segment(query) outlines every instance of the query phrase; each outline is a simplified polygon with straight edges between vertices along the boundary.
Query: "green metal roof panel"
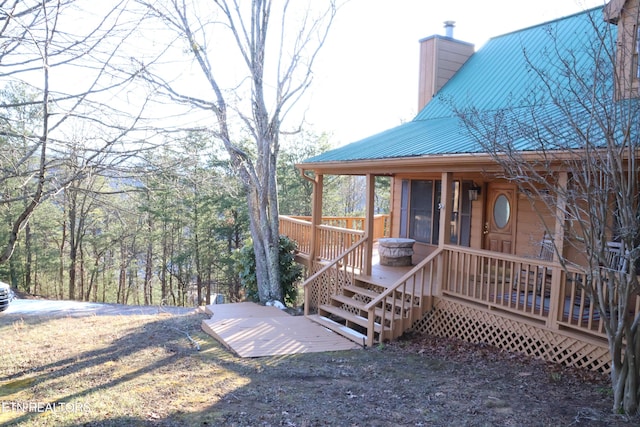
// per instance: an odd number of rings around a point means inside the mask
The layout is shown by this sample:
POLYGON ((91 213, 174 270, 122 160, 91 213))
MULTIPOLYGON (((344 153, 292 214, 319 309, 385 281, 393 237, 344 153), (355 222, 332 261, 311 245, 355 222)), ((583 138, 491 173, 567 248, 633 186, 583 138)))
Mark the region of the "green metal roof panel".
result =
POLYGON ((595 33, 594 24, 607 25, 602 18, 601 7, 567 17, 490 39, 482 49, 475 53, 422 111, 415 118, 420 120, 453 115, 452 107, 461 108, 472 107, 481 111, 492 111, 525 104, 531 100, 532 92, 539 88, 541 81, 528 62, 546 71, 545 80, 564 88, 569 84, 562 68, 553 66, 553 61, 557 61, 560 51, 567 60, 576 61, 575 67, 589 70, 593 67, 592 48, 597 37, 595 33))
POLYGON ((479 146, 470 142, 461 131, 459 119, 455 117, 445 117, 431 120, 415 120, 342 147, 334 149, 307 160, 304 162, 322 162, 407 157, 430 155, 446 153, 466 153, 482 151, 479 146))
MULTIPOLYGON (((521 115, 520 120, 528 120, 525 106, 536 100, 538 117, 545 116, 559 126, 564 126, 562 116, 555 106, 541 98, 540 91, 534 89, 542 83, 539 75, 528 65, 524 55, 537 66, 545 68, 546 80, 561 88, 569 84, 560 67, 544 66, 557 56, 556 48, 567 54, 562 57, 572 61, 589 73, 594 67, 591 49, 596 36, 594 25, 608 25, 603 20, 600 7, 588 11, 490 39, 483 48, 476 52, 412 121, 361 140, 307 159, 304 163, 368 160, 450 154, 480 153, 484 151, 464 127, 455 110, 472 108, 490 115, 508 109, 511 114, 521 115)), ((514 142, 514 148, 521 150, 540 149, 523 140, 514 142)))

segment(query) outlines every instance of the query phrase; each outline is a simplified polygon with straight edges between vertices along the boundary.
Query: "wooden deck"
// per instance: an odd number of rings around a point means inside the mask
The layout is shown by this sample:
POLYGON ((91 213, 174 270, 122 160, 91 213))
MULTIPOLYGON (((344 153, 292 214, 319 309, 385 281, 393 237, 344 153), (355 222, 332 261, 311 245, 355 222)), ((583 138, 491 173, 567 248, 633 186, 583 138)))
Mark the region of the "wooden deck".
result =
MULTIPOLYGON (((298 256, 308 265, 310 261, 304 250, 310 248, 310 236, 314 233, 321 250, 313 255, 322 262, 314 261, 311 271, 317 271, 305 281, 305 308, 308 316, 339 333, 351 328, 357 338, 369 346, 396 338, 409 329, 419 333, 458 338, 469 342, 486 342, 509 351, 527 354, 539 359, 600 372, 610 372, 611 361, 604 328, 606 316, 602 316, 596 303, 579 284, 586 282, 583 271, 572 267, 566 268, 551 260, 506 254, 449 244, 439 246, 416 263, 413 269, 380 266, 376 241, 368 261, 369 238, 338 227, 318 226, 314 229, 311 223, 299 220, 290 229, 290 237, 302 244, 298 256), (360 275, 370 260, 372 268, 370 276, 360 275)), ((640 312, 640 295, 636 295, 628 316, 637 317, 640 312)))
POLYGON ((203 330, 215 338, 240 357, 256 357, 294 354, 298 353, 321 352, 358 349, 362 348, 353 342, 321 326, 302 316, 292 316, 278 308, 264 306, 249 302, 244 303, 218 304, 206 306, 206 312, 211 315, 211 319, 203 320, 202 325, 203 330))
POLYGON ((376 258, 374 258, 375 263, 372 266, 372 271, 370 276, 364 275, 359 275, 358 278, 362 280, 382 286, 388 287, 394 284, 413 268, 415 266, 399 267, 394 267, 384 266, 378 263, 376 258))

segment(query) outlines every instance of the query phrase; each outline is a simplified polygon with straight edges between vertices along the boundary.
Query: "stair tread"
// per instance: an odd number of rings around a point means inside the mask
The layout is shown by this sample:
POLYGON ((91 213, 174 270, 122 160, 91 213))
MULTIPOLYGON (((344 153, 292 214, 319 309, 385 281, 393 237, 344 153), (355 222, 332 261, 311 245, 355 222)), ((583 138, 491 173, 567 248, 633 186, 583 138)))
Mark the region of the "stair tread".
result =
MULTIPOLYGON (((353 307, 359 310, 366 311, 366 303, 344 295, 335 295, 331 297, 333 301, 336 301, 342 304, 348 305, 353 307)), ((381 317, 383 309, 379 307, 374 307, 374 314, 381 317)), ((393 316, 395 320, 400 320, 403 316, 396 314, 393 316)), ((391 318, 391 314, 388 310, 385 315, 386 320, 391 318)), ((407 308, 407 306, 404 307, 407 308)))
POLYGON ((359 309, 364 310, 365 310, 366 303, 344 295, 334 295, 331 297, 333 301, 334 300, 344 304, 350 305, 359 309))
POLYGON ((367 336, 346 326, 332 320, 326 317, 316 314, 308 315, 307 318, 332 331, 360 345, 365 346, 367 336))
MULTIPOLYGON (((365 328, 367 328, 369 323, 368 319, 362 316, 357 315, 350 312, 341 308, 330 305, 322 305, 318 307, 318 311, 324 311, 335 315, 345 320, 356 324, 365 328)), ((382 325, 374 321, 374 331, 379 333, 382 329, 382 325)), ((387 331, 392 330, 388 327, 384 327, 384 330, 387 331)))
MULTIPOLYGON (((381 294, 374 291, 365 288, 361 288, 356 286, 350 285, 352 286, 346 286, 342 289, 348 291, 369 297, 373 299, 379 296, 381 294)), ((408 301, 402 302, 400 299, 389 296, 385 299, 389 303, 395 302, 396 307, 401 305, 404 309, 409 309, 413 307, 418 306, 408 301)))
POLYGON ((343 286, 343 291, 348 291, 369 297, 374 298, 375 298, 380 295, 380 293, 369 289, 360 287, 353 285, 343 286))

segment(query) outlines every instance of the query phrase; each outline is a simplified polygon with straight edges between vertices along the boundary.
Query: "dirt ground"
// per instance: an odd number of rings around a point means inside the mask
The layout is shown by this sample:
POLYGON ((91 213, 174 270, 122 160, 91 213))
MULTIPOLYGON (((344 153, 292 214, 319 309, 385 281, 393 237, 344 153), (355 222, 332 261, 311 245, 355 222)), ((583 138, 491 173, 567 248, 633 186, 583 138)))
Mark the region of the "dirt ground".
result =
POLYGON ((283 360, 274 365, 266 363, 260 375, 253 378, 250 386, 233 393, 216 406, 224 415, 224 425, 245 426, 548 426, 639 426, 640 422, 611 414, 610 394, 607 382, 602 376, 564 368, 505 353, 489 346, 477 346, 452 340, 412 335, 398 342, 360 351, 307 355, 283 360))
POLYGON ((0 335, 5 339, 0 357, 0 425, 113 426, 409 426, 638 426, 640 420, 612 414, 609 384, 604 376, 559 367, 500 351, 491 347, 423 336, 408 336, 396 342, 361 350, 247 359, 235 357, 200 329, 203 314, 173 315, 164 313, 156 315, 100 316, 46 318, 21 314, 0 314, 0 335), (74 413, 24 413, 10 407, 17 402, 74 403, 87 410, 74 413))

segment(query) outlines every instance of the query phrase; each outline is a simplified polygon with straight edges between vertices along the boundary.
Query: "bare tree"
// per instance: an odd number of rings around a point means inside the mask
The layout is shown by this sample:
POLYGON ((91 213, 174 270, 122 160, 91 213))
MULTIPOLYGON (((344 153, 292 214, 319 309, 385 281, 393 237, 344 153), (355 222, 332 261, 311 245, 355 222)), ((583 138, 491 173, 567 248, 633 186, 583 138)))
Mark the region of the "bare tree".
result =
POLYGON ((28 223, 30 217, 44 199, 61 191, 78 177, 124 164, 139 150, 141 144, 119 145, 136 126, 141 118, 134 108, 117 99, 117 94, 134 81, 135 73, 121 74, 122 64, 130 63, 128 57, 119 55, 124 42, 134 31, 136 26, 127 10, 127 0, 119 0, 96 7, 95 3, 82 0, 16 0, 0 2, 0 85, 25 88, 23 98, 6 99, 0 105, 1 116, 0 133, 8 142, 19 141, 23 155, 17 158, 3 157, 0 161, 0 181, 11 180, 19 183, 19 190, 0 201, 4 205, 20 205, 21 209, 11 218, 11 231, 0 252, 0 262, 6 262, 12 255, 20 232, 28 223), (90 148, 85 151, 84 169, 76 169, 73 174, 62 174, 67 145, 77 131, 82 132, 84 140, 91 140, 90 148), (30 126, 22 125, 14 111, 28 108, 32 110, 30 126))
POLYGON ((640 315, 630 316, 640 292, 637 269, 640 252, 640 187, 638 157, 640 146, 640 100, 629 84, 623 84, 638 76, 620 73, 615 61, 627 43, 616 43, 616 29, 604 22, 600 10, 585 14, 586 29, 596 37, 580 44, 568 41, 574 34, 558 33, 553 24, 547 28, 548 41, 542 46, 523 46, 522 59, 530 74, 529 88, 524 99, 512 99, 512 105, 489 111, 474 107, 454 107, 469 132, 503 169, 505 178, 517 184, 530 198, 549 234, 575 254, 572 259, 558 252, 558 260, 568 275, 570 268, 582 272, 575 276, 578 287, 596 306, 604 323, 611 359, 611 377, 615 411, 637 414, 640 400, 640 315), (621 246, 620 257, 608 257, 608 242, 615 240, 621 246), (620 93, 621 88, 628 88, 628 93, 620 93), (551 216, 554 221, 543 221, 551 216))
POLYGON ((282 300, 278 264, 278 243, 279 239, 276 167, 283 123, 288 120, 292 109, 309 88, 312 80, 312 68, 320 49, 324 43, 337 11, 335 0, 304 2, 260 0, 245 1, 231 0, 192 1, 186 0, 137 0, 176 35, 167 39, 167 46, 159 56, 144 65, 147 79, 155 88, 173 101, 210 114, 214 124, 208 128, 224 145, 237 174, 246 190, 250 216, 250 226, 255 250, 260 301, 282 300), (190 55, 198 72, 197 82, 190 87, 186 79, 173 76, 159 64, 168 60, 166 55, 176 55, 169 45, 190 55))

